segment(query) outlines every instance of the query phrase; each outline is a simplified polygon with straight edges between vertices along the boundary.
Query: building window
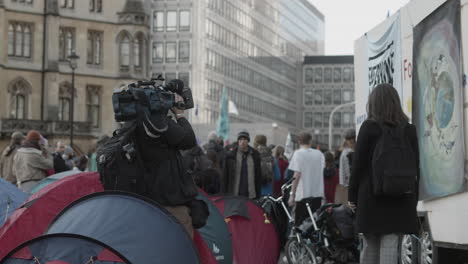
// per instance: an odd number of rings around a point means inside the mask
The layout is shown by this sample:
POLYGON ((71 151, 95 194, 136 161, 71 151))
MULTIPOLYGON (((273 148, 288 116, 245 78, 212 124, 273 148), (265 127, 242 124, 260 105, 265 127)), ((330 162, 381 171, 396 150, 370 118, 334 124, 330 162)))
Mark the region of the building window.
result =
POLYGON ((176 42, 166 42, 166 63, 172 63, 176 62, 176 42))
POLYGON ((11 57, 18 57, 31 58, 31 25, 26 23, 16 22, 10 22, 8 29, 8 55, 11 57))
POLYGON ((130 65, 130 38, 126 35, 121 39, 120 44, 119 52, 120 54, 120 66, 124 68, 128 68, 130 65))
POLYGON ((100 126, 100 93, 101 87, 92 85, 88 85, 87 88, 87 121, 95 128, 99 128, 100 126))
POLYGON ((28 101, 29 95, 31 92, 31 87, 28 82, 21 78, 17 78, 19 79, 12 81, 8 87, 8 92, 10 95, 10 118, 17 119, 27 119, 28 101))
POLYGON ((340 83, 341 81, 342 69, 339 67, 335 67, 333 71, 333 81, 336 83, 340 83))
POLYGON ((322 76, 323 70, 322 68, 317 68, 315 69, 315 73, 314 82, 317 83, 322 83, 322 78, 323 80, 322 76))
POLYGON ((305 106, 309 106, 313 105, 313 91, 309 89, 305 89, 307 90, 304 90, 304 104, 305 106))
POLYGON ((154 42, 153 44, 152 59, 153 63, 162 63, 164 59, 164 47, 162 42, 154 42))
POLYGON ((309 83, 313 83, 313 68, 306 68, 304 73, 305 77, 304 80, 306 84, 309 83))
POLYGON ((143 39, 140 37, 136 37, 134 41, 134 46, 133 44, 134 52, 134 66, 137 67, 142 67, 142 63, 143 57, 142 59, 143 53, 143 39))
POLYGON ((339 90, 334 90, 333 93, 333 103, 336 105, 340 105, 341 103, 341 90, 337 89, 339 90))
POLYGON ((324 82, 327 83, 331 83, 332 81, 332 68, 326 67, 324 70, 324 82))
POLYGON ((190 11, 186 10, 182 10, 184 11, 180 11, 179 24, 179 31, 190 31, 190 11))
POLYGON ((63 8, 74 9, 74 0, 60 0, 60 7, 63 8))
POLYGON ((190 87, 190 79, 189 72, 180 72, 178 75, 178 79, 179 79, 184 82, 184 87, 190 87))
POLYGON ((75 48, 75 32, 74 28, 69 28, 61 27, 59 30, 59 58, 62 62, 68 59, 68 56, 70 56, 75 48))
POLYGON ((343 123, 343 127, 349 127, 351 124, 351 114, 349 113, 343 113, 342 117, 343 117, 342 121, 343 123))
POLYGON ((190 54, 190 42, 186 41, 180 41, 179 44, 179 62, 189 62, 190 54))
POLYGON ((168 11, 166 15, 166 31, 170 32, 178 30, 177 29, 177 12, 175 11, 168 11))
POLYGON ((176 78, 176 73, 171 72, 169 73, 165 73, 165 80, 166 84, 170 81, 176 79, 177 77, 176 78))
POLYGON ((69 121, 71 105, 71 96, 72 92, 71 89, 71 84, 69 83, 62 83, 59 88, 59 107, 58 120, 63 121, 69 121))
POLYGON ((162 32, 164 29, 164 12, 159 11, 155 11, 153 14, 153 31, 158 32, 162 32))
POLYGON ((343 70, 343 82, 352 82, 352 68, 350 67, 345 67, 343 70))
POLYGON ((90 6, 89 8, 90 12, 102 13, 102 0, 90 0, 90 6))
POLYGON ((311 128, 313 124, 313 113, 311 112, 305 112, 304 115, 304 128, 311 128))
POLYGON ((87 59, 87 63, 90 64, 100 65, 101 63, 102 54, 102 50, 103 32, 93 31, 88 31, 88 42, 87 59))
POLYGON ((323 104, 326 105, 331 105, 332 103, 332 97, 333 91, 328 88, 324 90, 323 99, 323 104))
POLYGON ((314 98, 314 104, 316 105, 320 105, 322 104, 323 96, 323 91, 321 89, 317 89, 316 91, 315 89, 314 98))
POLYGON ((342 127, 341 126, 341 112, 335 112, 333 116, 333 127, 338 128, 342 127))
POLYGON ((316 128, 322 128, 323 123, 322 121, 322 117, 323 117, 321 112, 314 112, 313 119, 314 123, 313 121, 313 127, 316 128))
POLYGON ((351 102, 352 101, 351 94, 352 96, 352 91, 350 90, 344 90, 343 93, 343 103, 351 102))

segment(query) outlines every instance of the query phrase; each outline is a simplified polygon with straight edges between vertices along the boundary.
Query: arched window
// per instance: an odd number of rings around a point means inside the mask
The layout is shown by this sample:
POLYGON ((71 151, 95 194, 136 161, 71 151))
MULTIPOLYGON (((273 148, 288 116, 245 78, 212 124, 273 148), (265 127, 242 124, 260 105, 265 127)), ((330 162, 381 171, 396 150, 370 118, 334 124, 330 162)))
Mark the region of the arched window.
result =
POLYGON ((63 121, 69 121, 70 114, 71 100, 71 85, 68 83, 62 83, 59 88, 59 105, 58 120, 63 121))
POLYGON ((13 81, 9 84, 8 91, 10 95, 10 118, 17 119, 27 119, 28 101, 28 96, 31 92, 31 86, 24 79, 20 78, 13 81))
POLYGON ((135 67, 141 67, 142 65, 142 61, 143 41, 141 38, 137 37, 134 42, 134 63, 135 67))
POLYGON ((123 67, 129 67, 130 65, 130 39, 128 36, 124 36, 121 41, 120 44, 120 66, 123 67))

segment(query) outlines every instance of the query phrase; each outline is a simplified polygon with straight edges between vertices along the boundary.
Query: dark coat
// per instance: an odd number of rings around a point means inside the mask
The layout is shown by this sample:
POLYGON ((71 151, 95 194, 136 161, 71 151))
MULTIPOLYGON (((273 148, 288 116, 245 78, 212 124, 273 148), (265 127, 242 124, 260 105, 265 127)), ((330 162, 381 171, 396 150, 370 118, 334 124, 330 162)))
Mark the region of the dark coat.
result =
POLYGON ((177 119, 177 123, 168 117, 168 127, 167 131, 162 133, 160 138, 154 139, 147 136, 145 130, 140 126, 137 127, 136 135, 138 149, 142 156, 145 172, 145 182, 149 188, 147 196, 162 205, 167 206, 185 205, 192 201, 198 192, 195 183, 190 174, 186 172, 180 150, 186 150, 192 148, 197 144, 194 132, 188 121, 184 118, 177 119))
MULTIPOLYGON (((237 156, 238 146, 234 144, 232 150, 226 153, 224 171, 223 169, 222 186, 222 192, 224 193, 228 192, 235 183, 234 182, 236 176, 237 160, 236 161, 237 156)), ((254 175, 255 182, 255 186, 256 198, 259 198, 261 194, 261 163, 260 155, 258 151, 249 146, 249 151, 252 155, 254 164, 255 177, 254 175)), ((238 195, 236 194, 229 194, 232 195, 238 195)))
POLYGON ((63 172, 65 171, 72 170, 66 164, 65 160, 63 158, 61 153, 56 152, 54 153, 53 154, 54 168, 54 172, 57 173, 63 172))
MULTIPOLYGON (((372 156, 378 140, 382 133, 380 126, 375 121, 367 120, 362 125, 360 129, 357 141, 356 148, 353 158, 353 163, 349 189, 349 201, 357 204, 356 222, 357 226, 357 232, 362 233, 382 234, 399 233, 409 234, 410 233, 418 233, 418 225, 416 208, 418 200, 418 194, 416 189, 414 194, 401 197, 402 198, 378 198, 374 197, 371 191, 370 186, 372 167, 372 156)), ((416 129, 412 124, 406 127, 405 133, 417 158, 419 153, 416 129)), ((419 166, 419 160, 417 165, 419 166)))

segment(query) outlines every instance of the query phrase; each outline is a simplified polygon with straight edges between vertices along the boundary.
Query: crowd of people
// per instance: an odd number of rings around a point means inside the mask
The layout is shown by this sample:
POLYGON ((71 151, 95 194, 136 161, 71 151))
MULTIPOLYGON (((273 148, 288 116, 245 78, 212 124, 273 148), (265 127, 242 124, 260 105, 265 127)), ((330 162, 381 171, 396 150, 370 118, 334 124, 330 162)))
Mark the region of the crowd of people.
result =
POLYGON ((62 141, 58 141, 54 150, 50 145, 48 141, 39 131, 31 130, 25 135, 21 132, 13 132, 10 143, 3 151, 0 158, 0 177, 14 185, 28 194, 42 179, 54 174, 72 170, 84 172, 85 171, 97 171, 95 162, 90 162, 92 155, 76 155, 74 150, 70 146, 66 146, 62 141))

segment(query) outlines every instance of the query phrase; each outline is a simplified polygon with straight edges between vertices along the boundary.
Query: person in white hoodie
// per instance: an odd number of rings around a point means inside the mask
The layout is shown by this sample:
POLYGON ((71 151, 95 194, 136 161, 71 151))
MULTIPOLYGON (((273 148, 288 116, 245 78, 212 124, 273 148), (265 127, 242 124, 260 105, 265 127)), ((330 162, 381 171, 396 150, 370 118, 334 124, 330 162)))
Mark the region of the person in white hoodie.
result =
POLYGON ((47 145, 46 141, 38 131, 32 130, 28 132, 28 133, 21 147, 18 151, 14 159, 13 169, 17 178, 17 184, 18 188, 25 192, 29 193, 37 184, 41 180, 47 176, 46 170, 53 169, 53 158, 50 152, 47 151, 46 145, 47 145))

